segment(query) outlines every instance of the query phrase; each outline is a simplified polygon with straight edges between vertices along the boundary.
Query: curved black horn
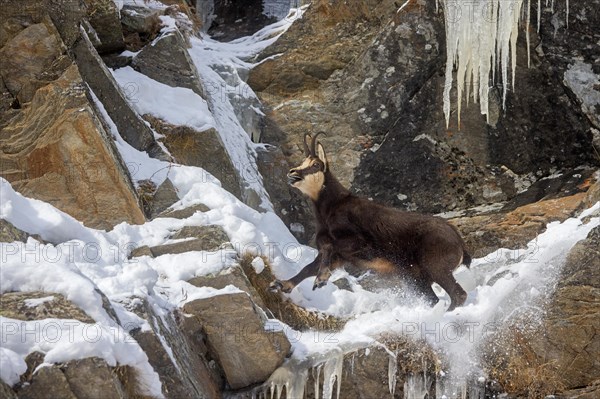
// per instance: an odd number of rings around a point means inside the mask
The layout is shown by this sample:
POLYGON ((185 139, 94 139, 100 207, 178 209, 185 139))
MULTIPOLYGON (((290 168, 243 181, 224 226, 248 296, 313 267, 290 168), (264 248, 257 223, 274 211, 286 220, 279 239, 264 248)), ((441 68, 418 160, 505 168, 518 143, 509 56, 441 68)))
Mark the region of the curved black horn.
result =
POLYGON ((310 133, 305 133, 304 136, 303 140, 305 156, 307 156, 307 157, 311 155, 308 144, 307 143, 307 137, 311 137, 310 133))
POLYGON ((311 148, 311 154, 312 156, 316 156, 316 152, 317 137, 322 134, 325 134, 325 132, 321 131, 317 133, 312 137, 311 148))

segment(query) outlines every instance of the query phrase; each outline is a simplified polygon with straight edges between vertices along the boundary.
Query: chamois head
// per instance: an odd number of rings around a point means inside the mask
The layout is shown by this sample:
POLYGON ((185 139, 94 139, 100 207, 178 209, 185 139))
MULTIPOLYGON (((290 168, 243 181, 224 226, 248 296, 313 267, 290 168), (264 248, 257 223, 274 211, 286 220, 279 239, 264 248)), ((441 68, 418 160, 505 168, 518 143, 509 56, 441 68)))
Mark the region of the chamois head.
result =
POLYGON ((291 169, 287 175, 289 184, 298 189, 304 194, 314 200, 316 200, 325 182, 325 173, 327 172, 328 164, 323 146, 317 142, 317 137, 324 132, 320 132, 311 137, 310 133, 305 133, 303 141, 305 155, 306 157, 300 165, 291 169), (307 142, 307 138, 311 138, 310 148, 307 142))

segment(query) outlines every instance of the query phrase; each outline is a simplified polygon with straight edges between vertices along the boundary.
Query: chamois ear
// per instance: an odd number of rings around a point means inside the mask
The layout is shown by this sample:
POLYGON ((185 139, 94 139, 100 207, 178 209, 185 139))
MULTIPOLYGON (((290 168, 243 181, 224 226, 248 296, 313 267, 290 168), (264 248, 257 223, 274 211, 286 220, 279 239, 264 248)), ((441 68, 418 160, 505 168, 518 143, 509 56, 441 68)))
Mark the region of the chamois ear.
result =
POLYGON ((323 147, 321 143, 318 143, 317 147, 318 157, 324 164, 324 172, 326 172, 328 168, 328 163, 324 148, 323 147))

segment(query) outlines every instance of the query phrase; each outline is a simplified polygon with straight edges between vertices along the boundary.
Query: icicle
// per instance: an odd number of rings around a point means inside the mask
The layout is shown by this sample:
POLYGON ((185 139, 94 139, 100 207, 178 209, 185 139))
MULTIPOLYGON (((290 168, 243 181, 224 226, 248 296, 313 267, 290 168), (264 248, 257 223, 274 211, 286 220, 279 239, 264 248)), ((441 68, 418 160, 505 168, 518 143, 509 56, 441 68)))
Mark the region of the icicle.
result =
POLYGON ((320 364, 314 368, 313 369, 314 389, 314 397, 317 399, 319 398, 320 377, 322 366, 322 364, 320 364), (315 370, 316 368, 316 377, 315 374, 315 370))
MULTIPOLYGON (((529 31, 530 27, 530 16, 531 12, 530 7, 531 0, 527 0, 527 5, 526 36, 527 54, 528 68, 530 68, 530 64, 531 64, 530 60, 531 56, 530 51, 530 35, 529 31)), ((514 87, 514 78, 513 80, 513 89, 514 87)))
POLYGON ((569 25, 569 0, 566 0, 566 26, 568 29, 569 25))
POLYGON ((554 13, 554 0, 551 0, 551 12, 554 13))
POLYGON ((323 384, 322 399, 331 399, 333 394, 333 385, 334 381, 337 381, 337 399, 339 399, 340 392, 341 386, 341 382, 343 363, 343 354, 340 350, 340 353, 326 361, 323 368, 324 380, 323 384))
POLYGON ((389 356, 388 369, 388 379, 389 391, 393 398, 394 397, 397 381, 397 375, 396 377, 398 367, 397 360, 397 356, 394 352, 389 356))
MULTIPOLYGON (((537 32, 538 34, 540 30, 541 16, 541 0, 538 0, 537 17, 537 32)), ((546 0, 546 4, 547 6, 547 1, 549 0, 546 0)))

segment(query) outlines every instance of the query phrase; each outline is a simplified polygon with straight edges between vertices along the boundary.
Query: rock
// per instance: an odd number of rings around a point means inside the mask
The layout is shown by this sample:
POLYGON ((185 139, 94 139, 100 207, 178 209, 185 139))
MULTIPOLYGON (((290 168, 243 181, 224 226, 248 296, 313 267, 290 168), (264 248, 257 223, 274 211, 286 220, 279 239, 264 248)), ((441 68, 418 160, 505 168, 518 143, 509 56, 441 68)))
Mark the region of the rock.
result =
POLYGON ((33 375, 31 383, 18 391, 18 397, 25 399, 54 399, 58 398, 73 399, 77 399, 78 397, 72 390, 70 385, 65 376, 59 367, 52 365, 54 366, 45 367, 41 368, 38 372, 33 375))
MULTIPOLYGON (((251 35, 270 23, 276 22, 275 14, 281 18, 285 17, 290 6, 289 4, 275 2, 265 3, 259 0, 237 1, 214 0, 207 6, 212 8, 205 12, 203 20, 206 25, 204 30, 217 40, 224 41, 230 41, 245 36, 251 35)), ((204 2, 198 2, 197 6, 200 12, 207 5, 201 4, 204 2)))
POLYGON ((79 360, 74 360, 67 363, 64 372, 71 389, 77 398, 102 399, 121 399, 125 398, 125 393, 121 384, 114 373, 104 360, 97 358, 87 358, 79 360))
POLYGON ((213 252, 225 248, 232 248, 227 235, 220 226, 187 226, 176 233, 173 239, 178 239, 194 237, 194 239, 168 244, 158 245, 149 249, 154 257, 168 254, 178 254, 193 251, 204 251, 213 252))
POLYGON ((265 331, 264 324, 266 320, 257 311, 252 301, 246 293, 240 294, 220 295, 204 299, 195 300, 184 305, 183 310, 186 314, 190 314, 197 318, 206 334, 209 350, 213 357, 217 359, 224 371, 229 386, 234 390, 265 381, 271 374, 283 361, 290 351, 290 343, 282 332, 271 332, 265 331))
POLYGON ((120 51, 125 48, 121 27, 119 11, 114 0, 84 0, 87 10, 87 14, 89 21, 95 32, 99 40, 99 44, 95 46, 99 53, 107 53, 120 51))
POLYGON ((125 4, 121 10, 121 23, 125 31, 147 34, 154 34, 160 30, 161 22, 159 18, 161 14, 160 10, 133 4, 125 4))
POLYGON ((547 361, 552 362, 556 367, 565 389, 574 389, 591 385, 597 380, 600 373, 600 342, 598 338, 600 331, 600 227, 596 227, 589 234, 587 238, 574 246, 569 253, 551 302, 548 306, 542 334, 531 344, 537 354, 547 361))
POLYGON ((241 198, 241 187, 237 172, 222 142, 218 132, 213 127, 201 133, 188 126, 174 126, 150 115, 143 115, 157 132, 165 136, 163 142, 178 163, 191 166, 198 166, 204 169, 219 180, 224 188, 238 198, 241 198))
POLYGON ((48 22, 29 26, 20 32, 5 45, 0 51, 0 72, 5 85, 14 98, 23 104, 31 101, 37 89, 58 78, 71 62, 65 54, 66 49, 52 24, 48 22))
POLYGON ((546 225, 553 221, 563 221, 574 216, 582 209, 587 193, 579 193, 567 197, 544 200, 521 206, 507 213, 498 212, 486 215, 479 215, 455 218, 449 221, 458 228, 474 258, 482 257, 500 248, 518 249, 526 247, 526 244, 546 229, 546 225))
POLYGON ((184 37, 177 29, 171 32, 163 34, 149 45, 145 46, 136 57, 132 60, 132 67, 147 76, 157 81, 173 87, 182 87, 190 89, 205 99, 204 91, 201 85, 197 70, 187 51, 187 47, 184 37))
POLYGON ((35 291, 33 292, 11 292, 0 295, 0 314, 5 317, 20 320, 40 320, 48 318, 67 319, 74 319, 86 323, 94 324, 94 320, 82 310, 60 294, 35 291), (43 302, 40 298, 44 299, 43 302))
POLYGON ((87 84, 103 105, 106 111, 116 126, 123 139, 137 150, 146 151, 152 156, 162 159, 168 159, 156 142, 152 131, 134 110, 130 106, 122 90, 93 47, 87 35, 82 32, 73 47, 73 54, 82 76, 87 84))
POLYGON ((27 242, 27 233, 24 232, 18 229, 13 225, 9 222, 3 219, 0 219, 0 242, 6 242, 8 243, 16 241, 27 242))
POLYGON ((183 209, 177 210, 167 210, 160 214, 155 217, 166 217, 180 219, 186 219, 192 216, 197 212, 207 212, 211 209, 205 205, 200 203, 183 209))
POLYGON ((193 323, 193 318, 189 318, 177 312, 159 316, 155 312, 146 299, 136 298, 127 305, 128 309, 149 322, 152 329, 151 331, 134 330, 129 332, 148 356, 150 363, 158 374, 163 385, 163 392, 167 398, 194 398, 201 397, 210 399, 221 397, 220 390, 222 383, 222 377, 219 369, 210 366, 210 359, 206 358, 207 351, 202 334, 198 332, 200 327, 193 323), (167 352, 165 345, 170 348, 171 353, 167 352))
POLYGON ((17 399, 17 397, 16 393, 12 390, 10 386, 0 379, 0 395, 2 398, 9 399, 17 399))
POLYGON ((172 184, 171 180, 167 178, 157 189, 154 193, 151 201, 149 205, 149 218, 152 219, 156 217, 159 214, 167 209, 176 202, 180 200, 177 194, 177 190, 173 184, 172 184))
POLYGON ((48 202, 91 227, 109 229, 118 223, 126 221, 137 225, 145 221, 129 178, 128 173, 122 165, 112 140, 86 98, 84 86, 76 66, 71 65, 60 78, 37 91, 30 106, 24 110, 3 129, 0 138, 0 158, 4 162, 12 163, 16 170, 1 171, 4 178, 8 178, 13 187, 22 194, 48 202))
POLYGON ((267 126, 275 125, 284 134, 274 137, 265 129, 262 141, 281 147, 290 164, 299 164, 302 133, 323 130, 328 134, 323 140, 332 170, 346 186, 363 195, 400 208, 434 213, 502 201, 509 201, 521 191, 521 181, 552 175, 557 170, 570 170, 581 165, 592 165, 594 156, 590 141, 591 123, 585 116, 575 95, 563 83, 564 72, 577 61, 593 66, 596 58, 590 51, 595 45, 590 27, 600 16, 591 4, 580 4, 570 15, 589 15, 586 20, 577 17, 577 26, 585 35, 561 28, 557 35, 547 15, 539 37, 532 34, 532 49, 541 44, 546 55, 533 55, 530 69, 527 65, 524 35, 519 36, 515 93, 509 93, 505 112, 502 108, 498 88, 491 88, 490 105, 492 119, 488 126, 477 105, 463 106, 460 129, 456 120, 457 109, 453 106, 450 127, 446 128, 443 112, 445 45, 443 13, 436 13, 434 2, 414 1, 399 12, 394 1, 337 5, 333 7, 328 1, 317 1, 272 45, 263 51, 257 59, 264 61, 251 70, 248 83, 258 94, 266 108, 267 126), (566 138, 560 131, 572 132, 566 138), (266 59, 275 54, 282 54, 276 58, 266 59))
POLYGON ((154 256, 149 246, 145 245, 133 249, 130 254, 129 258, 145 256, 154 257, 154 256))
POLYGON ((208 275, 198 276, 188 280, 188 283, 198 287, 211 287, 217 289, 222 289, 229 285, 232 285, 246 292, 251 297, 253 302, 259 306, 264 310, 267 311, 268 309, 263 302, 259 294, 250 282, 239 264, 235 266, 222 270, 215 275, 208 275))

